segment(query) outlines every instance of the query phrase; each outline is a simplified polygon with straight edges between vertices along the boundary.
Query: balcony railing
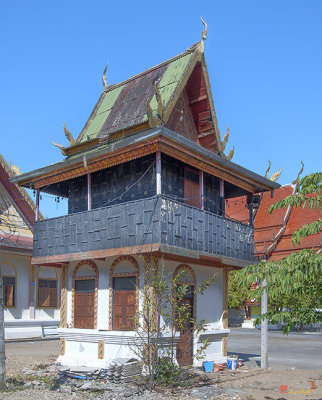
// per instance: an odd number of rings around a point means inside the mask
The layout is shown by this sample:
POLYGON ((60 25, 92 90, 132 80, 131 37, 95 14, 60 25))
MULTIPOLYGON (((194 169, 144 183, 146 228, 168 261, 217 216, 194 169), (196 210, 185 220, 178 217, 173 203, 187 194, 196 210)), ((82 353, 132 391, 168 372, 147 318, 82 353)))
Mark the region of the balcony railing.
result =
POLYGON ((58 255, 135 246, 154 243, 158 243, 179 248, 249 261, 254 261, 254 231, 252 227, 188 205, 174 200, 164 195, 153 197, 64 216, 56 218, 39 221, 34 225, 34 240, 33 257, 47 257, 58 255))

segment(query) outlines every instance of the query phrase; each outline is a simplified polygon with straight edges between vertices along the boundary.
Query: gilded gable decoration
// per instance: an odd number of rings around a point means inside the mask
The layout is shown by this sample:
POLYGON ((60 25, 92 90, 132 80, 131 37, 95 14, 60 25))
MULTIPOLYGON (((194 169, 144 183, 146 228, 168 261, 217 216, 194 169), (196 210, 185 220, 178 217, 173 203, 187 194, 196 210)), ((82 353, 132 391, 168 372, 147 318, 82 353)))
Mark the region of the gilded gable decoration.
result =
POLYGON ((279 171, 273 173, 269 179, 272 181, 276 181, 280 176, 282 171, 281 167, 279 171))
POLYGON ((17 176, 21 175, 21 173, 20 168, 12 163, 12 161, 10 161, 10 168, 13 173, 17 176))

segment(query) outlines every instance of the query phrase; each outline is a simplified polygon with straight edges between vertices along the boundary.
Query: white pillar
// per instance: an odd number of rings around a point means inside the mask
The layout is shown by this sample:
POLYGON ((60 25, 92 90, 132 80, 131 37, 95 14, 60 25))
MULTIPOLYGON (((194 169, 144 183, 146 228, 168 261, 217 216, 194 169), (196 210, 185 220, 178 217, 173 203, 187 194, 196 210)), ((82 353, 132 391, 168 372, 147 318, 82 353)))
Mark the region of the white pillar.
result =
POLYGON ((39 204, 40 194, 40 190, 38 187, 36 194, 36 205, 35 218, 35 222, 37 222, 39 217, 39 204))
POLYGON ((157 152, 156 153, 156 194, 159 195, 161 194, 161 152, 159 151, 157 152))
POLYGON ((225 200, 224 195, 225 197, 224 188, 224 180, 222 179, 220 179, 220 205, 221 211, 223 216, 225 216, 225 200))
POLYGON ((202 170, 199 170, 199 183, 200 201, 200 209, 204 210, 204 174, 202 170))
POLYGON ((87 175, 87 192, 88 206, 88 210, 91 210, 92 208, 92 204, 91 187, 91 175, 89 172, 87 175))

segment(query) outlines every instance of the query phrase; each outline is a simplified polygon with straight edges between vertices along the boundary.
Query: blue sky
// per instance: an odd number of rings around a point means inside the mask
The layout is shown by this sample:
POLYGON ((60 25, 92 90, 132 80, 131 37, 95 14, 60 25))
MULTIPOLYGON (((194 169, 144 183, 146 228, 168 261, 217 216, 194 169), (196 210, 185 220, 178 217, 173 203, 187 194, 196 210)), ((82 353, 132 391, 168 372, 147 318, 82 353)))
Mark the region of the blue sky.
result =
MULTIPOLYGON (((208 24, 208 35, 205 52, 219 126, 223 135, 230 125, 230 138, 226 150, 235 145, 234 162, 263 175, 270 158, 273 172, 283 167, 279 183, 286 184, 295 178, 300 167, 300 159, 305 163, 305 174, 322 170, 321 154, 322 120, 322 0, 277 0, 175 1, 149 2, 141 1, 22 1, 2 2, 0 8, 1 63, 0 68, 1 152, 8 161, 12 160, 24 172, 62 160, 61 152, 51 144, 51 140, 64 144, 66 140, 62 127, 64 120, 75 137, 79 134, 102 90, 101 75, 108 57, 109 63, 107 78, 108 84, 117 83, 181 52, 200 39, 203 27, 200 21, 201 14, 208 24)), ((42 211, 49 216, 65 212, 64 206, 44 197, 42 203, 42 211)))

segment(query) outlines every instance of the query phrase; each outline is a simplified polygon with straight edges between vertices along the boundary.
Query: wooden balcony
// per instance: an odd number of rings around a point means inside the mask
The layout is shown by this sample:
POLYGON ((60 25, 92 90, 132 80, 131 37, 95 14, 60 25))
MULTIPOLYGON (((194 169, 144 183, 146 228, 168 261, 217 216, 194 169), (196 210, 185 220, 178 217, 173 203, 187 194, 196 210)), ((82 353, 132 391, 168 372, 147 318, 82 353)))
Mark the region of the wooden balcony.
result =
POLYGON ((34 237, 33 258, 48 258, 48 263, 53 256, 115 249, 159 243, 168 249, 177 250, 184 254, 184 250, 253 262, 254 258, 254 232, 253 227, 223 217, 182 203, 164 195, 153 197, 64 216, 40 221, 34 224, 34 237))

